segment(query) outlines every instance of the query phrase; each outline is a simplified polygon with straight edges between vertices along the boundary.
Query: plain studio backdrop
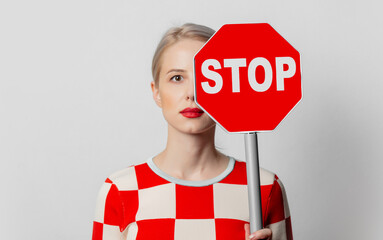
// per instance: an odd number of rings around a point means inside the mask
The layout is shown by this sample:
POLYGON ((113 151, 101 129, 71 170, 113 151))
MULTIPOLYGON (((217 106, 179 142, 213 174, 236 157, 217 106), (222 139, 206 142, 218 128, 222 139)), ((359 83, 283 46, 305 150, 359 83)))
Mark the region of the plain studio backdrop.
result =
MULTIPOLYGON (((383 160, 383 97, 382 90, 383 20, 380 1, 293 0, 289 1, 201 1, 117 1, 111 0, 25 1, 1 1, 0 6, 0 187, 0 239, 9 240, 29 239, 38 240, 77 240, 90 239, 96 199, 99 188, 108 175, 127 166, 143 162, 165 148, 167 127, 161 112, 152 99, 150 87, 151 75, 151 61, 155 48, 163 33, 170 27, 192 22, 209 26, 215 29, 226 23, 268 22, 301 53, 303 90, 304 99, 274 132, 259 134, 260 165, 278 174, 286 188, 289 202, 295 239, 381 239, 383 208, 382 178, 383 160)), ((243 134, 228 135, 218 127, 216 145, 225 153, 244 161, 245 155, 243 134)))

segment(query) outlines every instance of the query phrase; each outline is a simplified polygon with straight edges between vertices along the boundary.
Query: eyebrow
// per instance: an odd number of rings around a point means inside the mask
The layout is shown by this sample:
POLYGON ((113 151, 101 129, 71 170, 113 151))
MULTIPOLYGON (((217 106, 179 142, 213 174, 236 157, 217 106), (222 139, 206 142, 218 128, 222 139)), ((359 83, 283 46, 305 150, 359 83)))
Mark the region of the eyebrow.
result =
POLYGON ((186 70, 182 69, 173 69, 169 70, 166 74, 168 74, 172 72, 186 72, 186 70))

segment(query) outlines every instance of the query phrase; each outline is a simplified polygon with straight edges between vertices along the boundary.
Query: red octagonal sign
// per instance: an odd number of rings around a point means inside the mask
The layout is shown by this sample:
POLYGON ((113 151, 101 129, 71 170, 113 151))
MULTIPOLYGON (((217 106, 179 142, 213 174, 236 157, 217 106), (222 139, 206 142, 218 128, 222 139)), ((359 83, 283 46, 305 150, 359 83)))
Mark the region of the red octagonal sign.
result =
POLYGON ((276 128, 280 123, 302 98, 300 55, 291 45, 268 24, 261 23, 259 24, 228 24, 221 27, 194 57, 195 99, 197 104, 228 132, 249 132, 270 131, 276 128))

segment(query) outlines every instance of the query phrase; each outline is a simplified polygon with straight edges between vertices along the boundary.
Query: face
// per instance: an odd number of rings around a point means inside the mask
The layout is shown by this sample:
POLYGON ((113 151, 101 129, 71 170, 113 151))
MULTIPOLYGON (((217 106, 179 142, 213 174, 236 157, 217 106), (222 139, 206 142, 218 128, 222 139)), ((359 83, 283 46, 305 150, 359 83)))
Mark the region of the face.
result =
POLYGON ((198 108, 194 101, 193 70, 193 58, 197 51, 203 46, 204 42, 190 39, 183 39, 172 45, 163 52, 162 59, 162 64, 159 75, 159 85, 156 87, 153 81, 152 84, 153 97, 159 107, 161 107, 164 116, 170 127, 183 133, 196 134, 204 132, 215 126, 215 123, 208 115, 198 108))

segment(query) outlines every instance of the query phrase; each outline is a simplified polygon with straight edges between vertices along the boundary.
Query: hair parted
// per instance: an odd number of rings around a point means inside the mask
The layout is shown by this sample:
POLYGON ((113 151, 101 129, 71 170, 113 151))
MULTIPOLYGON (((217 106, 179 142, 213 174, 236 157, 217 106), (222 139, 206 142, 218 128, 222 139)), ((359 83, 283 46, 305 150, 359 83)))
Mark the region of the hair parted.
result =
POLYGON ((152 60, 152 74, 154 82, 158 87, 159 79, 158 80, 161 67, 161 57, 164 51, 170 46, 183 39, 193 39, 202 41, 206 42, 216 32, 210 28, 205 26, 192 23, 187 23, 179 27, 173 27, 168 30, 163 36, 160 41, 157 47, 152 60))

